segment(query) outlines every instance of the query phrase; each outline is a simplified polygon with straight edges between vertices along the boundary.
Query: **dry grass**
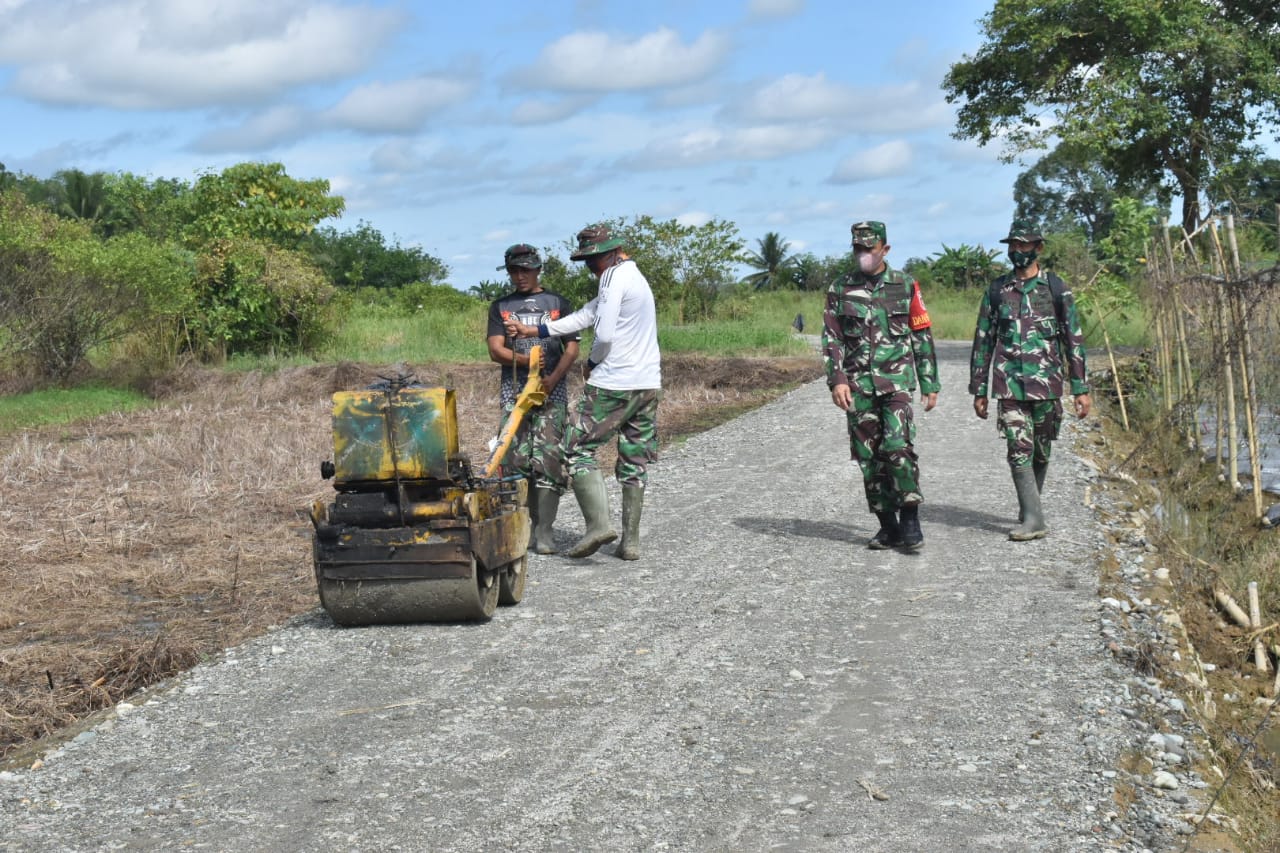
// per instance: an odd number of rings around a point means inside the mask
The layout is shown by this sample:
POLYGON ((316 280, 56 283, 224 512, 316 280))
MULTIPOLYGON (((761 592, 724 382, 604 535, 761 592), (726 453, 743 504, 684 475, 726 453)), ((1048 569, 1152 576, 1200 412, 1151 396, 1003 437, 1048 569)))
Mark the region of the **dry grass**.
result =
MULTIPOLYGON (((153 391, 166 403, 159 408, 6 437, 0 469, 0 675, 0 756, 69 725, 95 711, 317 605, 305 508, 332 490, 319 476, 319 462, 330 457, 329 397, 334 391, 365 386, 390 368, 339 364, 244 375, 190 369, 170 377, 153 391)), ((718 359, 690 356, 664 359, 665 396, 659 413, 660 431, 666 443, 736 414, 822 372, 817 359, 718 359)), ((463 450, 479 461, 498 421, 497 368, 482 364, 413 366, 419 381, 456 388, 463 450)), ((613 458, 601 455, 607 471, 613 458)))

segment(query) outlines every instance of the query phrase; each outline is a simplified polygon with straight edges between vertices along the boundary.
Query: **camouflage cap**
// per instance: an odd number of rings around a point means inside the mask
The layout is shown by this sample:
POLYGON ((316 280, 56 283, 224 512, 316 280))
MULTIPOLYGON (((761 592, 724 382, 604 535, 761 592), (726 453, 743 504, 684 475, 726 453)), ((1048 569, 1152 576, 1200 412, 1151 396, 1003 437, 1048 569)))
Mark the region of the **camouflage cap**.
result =
POLYGON ((1043 241, 1043 237, 1038 227, 1029 219, 1018 218, 1013 220, 1007 237, 1000 240, 1001 244, 1015 241, 1035 243, 1043 241))
POLYGON ((594 224, 582 229, 577 236, 577 250, 570 255, 571 260, 582 260, 590 256, 601 254, 619 248, 623 245, 623 240, 618 237, 613 237, 607 225, 601 224, 594 224))
POLYGON ((887 243, 886 225, 880 221, 862 221, 853 224, 851 228, 854 246, 874 247, 877 243, 887 243))
POLYGON ((515 267, 530 269, 541 269, 543 265, 537 249, 531 245, 522 243, 510 246, 505 252, 503 265, 495 268, 499 270, 515 267))

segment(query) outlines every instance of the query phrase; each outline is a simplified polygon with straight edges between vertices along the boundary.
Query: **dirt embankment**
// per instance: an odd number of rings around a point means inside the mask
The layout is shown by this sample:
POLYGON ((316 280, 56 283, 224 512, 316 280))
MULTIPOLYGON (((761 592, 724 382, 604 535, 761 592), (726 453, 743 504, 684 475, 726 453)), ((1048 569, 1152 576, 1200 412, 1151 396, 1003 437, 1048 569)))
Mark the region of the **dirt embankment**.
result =
MULTIPOLYGON (((317 605, 303 508, 332 491, 319 475, 319 461, 330 457, 329 398, 334 391, 363 387, 395 367, 346 363, 287 369, 266 376, 191 369, 167 377, 151 390, 161 404, 154 409, 5 437, 0 478, 0 631, 0 757, 128 695, 317 605)), ((670 356, 664 359, 665 396, 659 412, 661 438, 668 443, 726 420, 820 374, 817 358, 763 359, 670 356)), ((486 364, 408 365, 419 381, 456 389, 463 450, 479 460, 498 425, 497 367, 486 364)), ((601 464, 611 469, 613 458, 602 453, 601 464)))

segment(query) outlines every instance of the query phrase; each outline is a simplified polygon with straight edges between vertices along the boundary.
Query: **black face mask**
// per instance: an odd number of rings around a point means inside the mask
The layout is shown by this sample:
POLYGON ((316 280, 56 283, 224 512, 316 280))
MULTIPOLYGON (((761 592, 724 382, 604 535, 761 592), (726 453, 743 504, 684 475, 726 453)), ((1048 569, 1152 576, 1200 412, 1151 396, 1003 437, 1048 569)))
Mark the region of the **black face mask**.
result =
POLYGON ((1010 250, 1008 255, 1015 268, 1024 269, 1033 264, 1038 258, 1038 251, 1018 251, 1010 250))

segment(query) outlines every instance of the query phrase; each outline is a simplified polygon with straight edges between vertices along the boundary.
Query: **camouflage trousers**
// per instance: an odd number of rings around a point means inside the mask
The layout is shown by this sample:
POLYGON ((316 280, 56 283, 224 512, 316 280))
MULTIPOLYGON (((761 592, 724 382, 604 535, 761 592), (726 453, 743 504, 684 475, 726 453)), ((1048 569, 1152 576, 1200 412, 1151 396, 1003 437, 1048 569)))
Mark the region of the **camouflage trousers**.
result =
MULTIPOLYGON (((525 415, 503 462, 504 473, 508 475, 519 474, 529 479, 532 486, 552 487, 563 480, 561 456, 559 448, 564 436, 567 418, 567 403, 548 399, 543 405, 532 409, 525 415)), ((515 405, 504 406, 503 426, 515 405)))
POLYGON ((915 429, 910 392, 901 392, 870 396, 853 393, 851 406, 847 413, 847 421, 851 444, 851 456, 861 467, 868 506, 873 513, 893 511, 901 507, 919 504, 923 500, 919 485, 918 457, 914 451, 915 429))
POLYGON ((1019 401, 1010 399, 999 399, 998 405, 997 430, 1005 437, 1007 445, 1007 459, 1011 468, 1027 467, 1036 464, 1047 465, 1050 459, 1052 442, 1058 438, 1063 412, 1061 400, 1056 398, 1048 400, 1019 401))
MULTIPOLYGON (((658 444, 657 427, 657 408, 662 395, 661 389, 621 391, 607 390, 588 384, 569 420, 561 447, 564 468, 571 477, 596 468, 595 451, 617 434, 617 457, 614 473, 621 484, 644 486, 647 480, 647 466, 657 459, 658 444)), ((568 483, 562 479, 556 485, 562 492, 568 483)))

